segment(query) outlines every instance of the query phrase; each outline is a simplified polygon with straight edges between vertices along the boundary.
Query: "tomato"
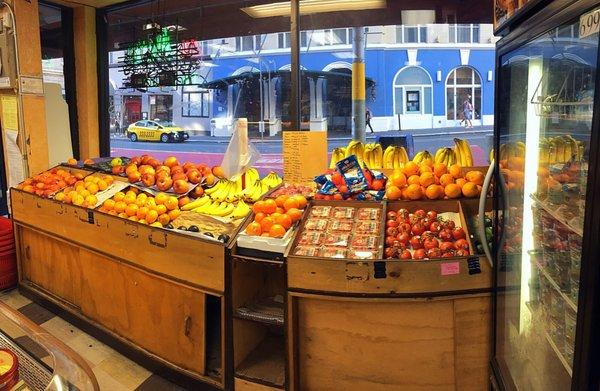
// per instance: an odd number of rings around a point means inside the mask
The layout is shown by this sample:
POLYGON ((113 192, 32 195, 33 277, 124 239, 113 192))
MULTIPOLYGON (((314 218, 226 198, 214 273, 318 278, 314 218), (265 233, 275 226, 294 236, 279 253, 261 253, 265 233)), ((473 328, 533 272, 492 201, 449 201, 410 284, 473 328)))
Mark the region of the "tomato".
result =
POLYGON ((464 231, 463 228, 459 227, 457 227, 452 230, 452 232, 453 238, 456 240, 460 239, 464 239, 466 236, 464 231))
POLYGON ((426 212, 422 209, 418 209, 420 210, 416 210, 414 213, 415 216, 421 219, 426 217, 426 212))
POLYGON ((398 228, 394 227, 388 227, 386 230, 386 235, 389 236, 396 236, 398 233, 398 228))
POLYGON ((436 235, 441 231, 442 227, 439 221, 433 221, 429 226, 429 230, 435 233, 436 235))
POLYGON ((432 210, 431 210, 427 212, 427 217, 432 220, 436 220, 437 218, 437 212, 436 212, 432 210))
POLYGON ((464 256, 462 257, 468 256, 470 255, 468 250, 462 249, 460 249, 456 251, 456 256, 464 256))
POLYGON ((430 259, 440 258, 442 254, 442 251, 438 248, 432 248, 427 251, 427 257, 430 259))
POLYGON ((399 223, 395 220, 388 220, 386 223, 386 227, 398 227, 399 223))
POLYGON ((454 249, 454 243, 447 241, 440 243, 439 247, 442 252, 446 252, 454 249))
POLYGON ((439 233, 439 238, 443 241, 452 241, 453 239, 452 232, 450 229, 444 228, 439 233))
POLYGON ((404 244, 408 244, 410 240, 410 236, 409 234, 405 232, 400 232, 396 237, 396 238, 399 242, 404 244))
POLYGON ((454 246, 456 250, 463 249, 467 250, 469 249, 469 245, 467 241, 464 239, 459 239, 454 242, 454 246))
POLYGON ((385 239, 386 246, 391 247, 394 243, 396 240, 397 239, 393 236, 387 236, 385 239))
POLYGON ((443 225, 443 227, 451 230, 455 228, 455 225, 454 221, 450 220, 446 220, 448 221, 444 221, 442 225, 443 225))
POLYGON ((344 180, 342 175, 340 173, 336 172, 331 175, 331 182, 332 182, 337 186, 344 184, 344 180))
POLYGON ((421 222, 426 228, 429 227, 432 221, 428 218, 426 217, 422 219, 421 218, 421 222))
POLYGON ((426 230, 428 231, 424 231, 421 236, 422 236, 423 239, 428 239, 435 238, 436 236, 433 232, 426 230))
POLYGON ((425 228, 423 224, 419 222, 417 222, 412 226, 411 231, 414 235, 421 235, 425 230, 425 228))
POLYGON ((453 251, 452 250, 448 250, 450 251, 443 252, 441 257, 444 258, 449 257, 453 257, 455 256, 453 251))
POLYGON ((410 214, 408 210, 403 208, 397 211, 397 216, 405 221, 408 221, 410 214))
POLYGON ((413 249, 419 249, 423 248, 423 243, 422 245, 421 237, 417 235, 418 236, 413 236, 409 241, 409 242, 413 249))
POLYGON ((412 227, 409 223, 405 222, 403 222, 399 224, 398 229, 399 232, 405 232, 410 233, 412 228, 412 227))
POLYGON ((414 251, 413 255, 413 259, 424 259, 426 256, 426 251, 423 249, 418 249, 414 251))
POLYGON ((397 216, 397 213, 394 211, 388 211, 387 214, 387 220, 395 220, 397 216))
POLYGON ((400 253, 400 258, 405 260, 412 259, 412 255, 410 251, 408 250, 403 250, 401 254, 400 253))
POLYGON ((386 259, 395 258, 397 257, 398 250, 397 249, 392 247, 389 247, 385 249, 384 254, 386 259))
POLYGON ((423 241, 423 247, 428 250, 430 249, 437 248, 439 245, 438 240, 435 238, 428 238, 423 241))

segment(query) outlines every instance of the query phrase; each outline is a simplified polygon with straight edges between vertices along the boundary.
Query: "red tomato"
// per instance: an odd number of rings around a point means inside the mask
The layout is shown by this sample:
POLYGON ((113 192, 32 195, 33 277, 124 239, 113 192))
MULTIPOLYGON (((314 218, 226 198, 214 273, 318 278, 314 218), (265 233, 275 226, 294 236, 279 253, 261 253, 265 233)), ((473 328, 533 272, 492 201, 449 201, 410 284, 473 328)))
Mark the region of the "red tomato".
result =
POLYGON ((396 239, 400 242, 404 244, 408 244, 410 240, 410 238, 409 234, 405 232, 400 232, 396 237, 396 239))
POLYGON ((446 252, 454 249, 454 243, 447 241, 440 243, 439 247, 442 252, 446 252))
POLYGON ((348 193, 348 187, 344 184, 345 185, 340 185, 338 188, 338 189, 340 192, 340 193, 344 194, 348 193))
POLYGON ((451 250, 449 251, 443 252, 441 257, 443 258, 448 257, 453 257, 455 256, 453 251, 451 250))
POLYGON ((413 255, 413 259, 424 259, 426 255, 426 253, 424 249, 418 249, 414 251, 413 255))
POLYGON ((454 242, 454 246, 456 250, 463 249, 467 250, 469 249, 469 245, 467 241, 464 239, 459 239, 454 242))
POLYGON ((403 208, 397 211, 397 216, 405 221, 408 221, 410 214, 408 210, 403 208))
POLYGON ((437 218, 437 212, 436 212, 432 210, 431 210, 427 212, 427 217, 432 220, 436 220, 437 218))
POLYGON ((395 220, 390 220, 386 221, 386 227, 398 227, 399 223, 395 220))
POLYGON ((386 230, 386 235, 389 236, 396 236, 398 233, 398 228, 394 227, 388 227, 386 230))
POLYGON ((420 236, 416 235, 418 236, 413 236, 409 241, 409 242, 413 249, 419 249, 423 248, 423 245, 420 236))
POLYGON ((398 229, 399 232, 405 232, 410 233, 412 228, 412 227, 409 223, 405 222, 403 222, 399 224, 398 229))
POLYGON ((439 245, 438 240, 435 238, 428 238, 423 241, 423 247, 428 250, 430 249, 437 248, 439 245))
POLYGON ((408 250, 403 250, 401 254, 400 253, 400 258, 405 260, 412 259, 412 255, 410 251, 408 250))
POLYGON ((455 224, 454 221, 450 220, 448 220, 443 222, 443 227, 451 230, 455 228, 455 224))
POLYGON ((423 224, 419 222, 417 222, 412 226, 411 231, 414 235, 421 235, 425 230, 425 228, 423 224))
POLYGON ((426 217, 426 212, 422 209, 418 209, 420 210, 416 210, 414 213, 415 216, 421 219, 426 217))
POLYGON ((468 250, 462 249, 460 249, 456 251, 456 256, 464 256, 462 257, 468 256, 470 255, 468 250))
POLYGON ((388 211, 387 214, 387 220, 395 220, 397 216, 397 213, 394 211, 388 211))
POLYGON ((397 249, 393 247, 389 247, 385 249, 384 254, 386 259, 395 258, 397 257, 397 253, 398 253, 397 249))
POLYGON ((436 235, 441 231, 442 227, 439 221, 433 221, 429 226, 429 230, 435 233, 436 235))
POLYGON ((452 232, 453 238, 456 240, 460 239, 464 239, 466 236, 464 231, 463 228, 459 227, 457 227, 452 230, 452 232))
POLYGON ((452 241, 453 239, 452 232, 450 229, 444 228, 439 233, 439 238, 443 241, 452 241))
POLYGON ((432 248, 427 251, 427 256, 429 259, 433 259, 440 258, 442 254, 442 251, 438 248, 432 248))
POLYGON ((392 236, 387 236, 385 240, 386 246, 391 247, 394 243, 396 240, 396 238, 392 236))
POLYGON ((423 239, 428 239, 437 237, 436 236, 434 233, 428 230, 424 231, 421 235, 423 239))

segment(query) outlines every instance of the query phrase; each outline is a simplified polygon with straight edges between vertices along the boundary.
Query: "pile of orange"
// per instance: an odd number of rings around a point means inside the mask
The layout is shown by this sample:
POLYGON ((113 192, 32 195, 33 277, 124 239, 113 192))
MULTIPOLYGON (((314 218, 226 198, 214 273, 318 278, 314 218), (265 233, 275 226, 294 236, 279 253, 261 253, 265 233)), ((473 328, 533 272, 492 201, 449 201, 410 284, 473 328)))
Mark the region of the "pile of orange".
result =
POLYGON ((302 195, 281 195, 274 199, 268 199, 255 202, 252 207, 254 214, 254 219, 246 228, 246 233, 253 236, 261 236, 279 238, 283 237, 296 221, 301 219, 303 210, 307 204, 306 198, 302 195))
POLYGON ((480 194, 485 174, 479 171, 470 171, 463 175, 462 166, 455 164, 448 167, 443 163, 432 164, 429 160, 421 164, 409 162, 401 169, 395 170, 388 178, 386 189, 386 199, 391 200, 398 200, 445 199, 450 199, 462 197, 476 197, 480 194))
POLYGON ((94 208, 98 202, 96 194, 107 189, 114 181, 113 177, 109 175, 99 175, 94 174, 86 177, 82 180, 76 182, 55 195, 54 199, 61 202, 89 208, 94 208))
POLYGON ((137 222, 157 227, 164 227, 177 218, 181 212, 179 208, 179 201, 176 197, 168 195, 164 193, 159 193, 154 196, 141 192, 136 188, 131 187, 127 192, 117 192, 112 198, 105 201, 99 209, 99 211, 137 222))

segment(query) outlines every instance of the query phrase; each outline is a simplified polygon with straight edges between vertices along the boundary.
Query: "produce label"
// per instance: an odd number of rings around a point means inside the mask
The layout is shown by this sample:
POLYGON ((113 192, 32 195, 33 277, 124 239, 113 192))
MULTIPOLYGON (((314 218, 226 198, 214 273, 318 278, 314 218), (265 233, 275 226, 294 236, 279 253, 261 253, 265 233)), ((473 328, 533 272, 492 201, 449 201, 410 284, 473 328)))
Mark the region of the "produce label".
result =
POLYGON ((451 262, 449 263, 442 263, 441 266, 441 275, 443 276, 459 274, 460 273, 460 269, 459 262, 451 262))
POLYGON ((328 156, 327 147, 327 132, 323 131, 283 131, 283 145, 284 177, 286 182, 302 184, 312 183, 314 177, 322 173, 324 167, 327 167, 328 156))

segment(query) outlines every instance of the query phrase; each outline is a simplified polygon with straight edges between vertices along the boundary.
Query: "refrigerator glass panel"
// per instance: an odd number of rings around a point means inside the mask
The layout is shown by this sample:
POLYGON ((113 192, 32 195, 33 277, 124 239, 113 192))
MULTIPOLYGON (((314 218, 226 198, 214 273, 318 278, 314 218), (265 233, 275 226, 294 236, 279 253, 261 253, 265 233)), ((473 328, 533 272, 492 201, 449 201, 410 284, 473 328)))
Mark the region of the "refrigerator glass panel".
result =
POLYGON ((570 390, 578 301, 585 198, 598 48, 598 33, 580 38, 577 18, 546 33, 524 45, 500 57, 497 126, 500 147, 497 152, 500 166, 500 210, 498 214, 499 233, 497 318, 496 323, 496 358, 505 381, 512 382, 520 390, 570 390))

